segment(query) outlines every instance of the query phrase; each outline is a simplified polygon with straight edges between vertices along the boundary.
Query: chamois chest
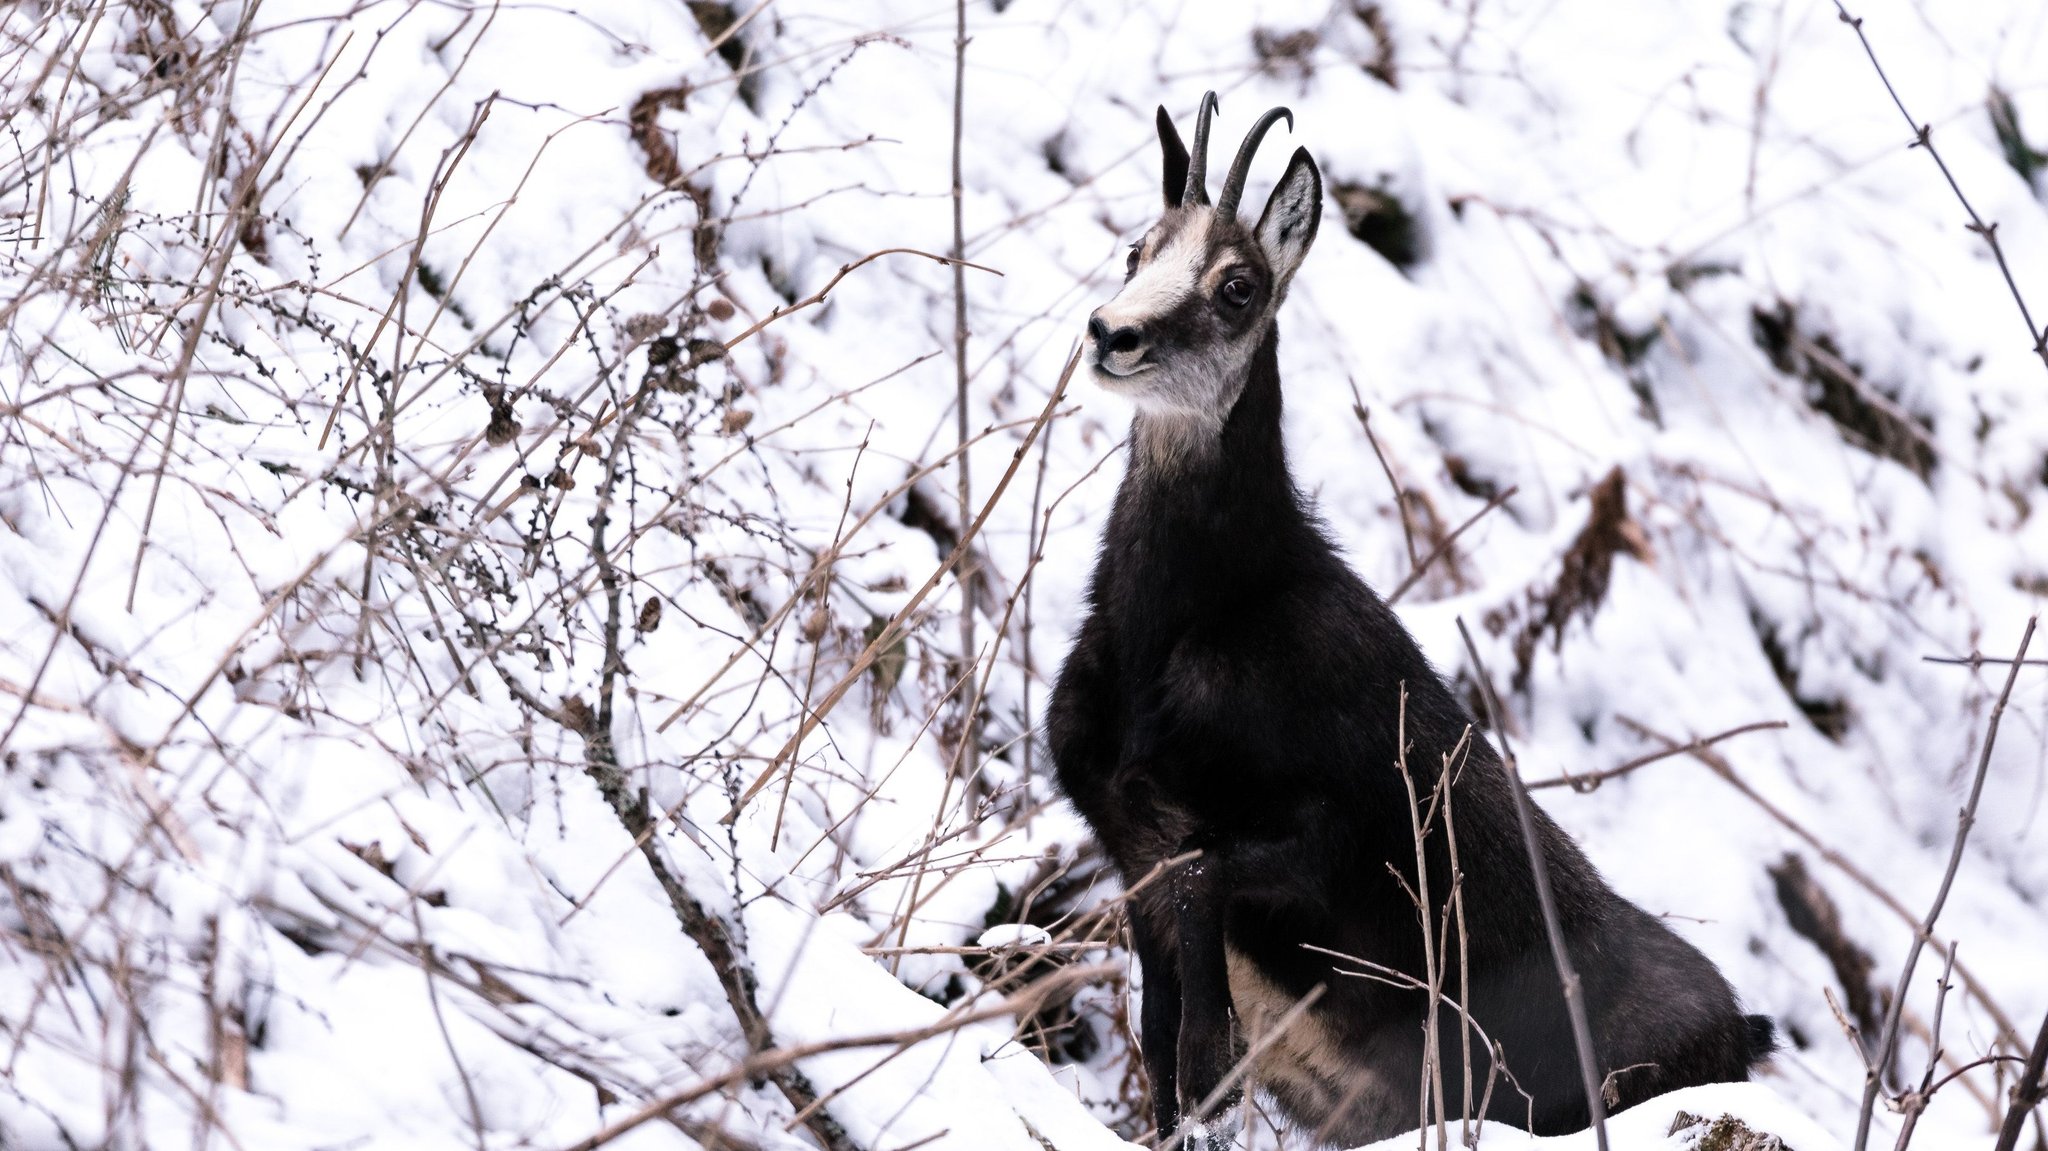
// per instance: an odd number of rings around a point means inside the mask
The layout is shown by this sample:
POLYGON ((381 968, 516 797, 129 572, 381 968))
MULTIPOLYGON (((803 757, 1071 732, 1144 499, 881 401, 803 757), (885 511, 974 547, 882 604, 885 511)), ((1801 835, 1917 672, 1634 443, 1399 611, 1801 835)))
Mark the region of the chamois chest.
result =
POLYGON ((1358 639, 1370 593, 1345 569, 1311 523, 1281 469, 1276 482, 1260 484, 1255 476, 1193 471, 1163 478, 1133 468, 1107 527, 1091 586, 1090 612, 1056 689, 1050 727, 1062 785, 1125 869, 1143 871, 1196 834, 1244 831, 1293 822, 1302 806, 1328 804, 1349 787, 1344 768, 1358 741, 1349 729, 1366 666, 1358 639))

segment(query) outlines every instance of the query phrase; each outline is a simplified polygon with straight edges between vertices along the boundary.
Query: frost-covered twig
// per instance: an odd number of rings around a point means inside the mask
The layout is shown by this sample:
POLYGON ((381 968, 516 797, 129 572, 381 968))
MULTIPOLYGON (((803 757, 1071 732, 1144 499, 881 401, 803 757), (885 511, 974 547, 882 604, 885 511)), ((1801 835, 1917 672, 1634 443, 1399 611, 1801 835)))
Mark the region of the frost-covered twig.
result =
POLYGON ((1546 862, 1537 835, 1529 799, 1511 749, 1491 681, 1462 616, 1456 620, 1483 694, 1490 729, 1499 743, 1500 752, 1511 787, 1548 938, 1561 981, 1565 1004, 1571 1021, 1583 1087, 1598 1151, 1609 1151, 1605 1123, 1606 1108, 1580 981, 1565 947, 1546 862))
MULTIPOLYGON (((1914 135, 1912 147, 1924 148, 1935 163, 1958 200, 1971 219, 1967 229, 1983 238, 1995 259, 2027 327, 2032 350, 2048 368, 2048 329, 2036 326, 2026 302, 2018 287, 1996 234, 1998 225, 1984 221, 1970 202, 1933 143, 1930 125, 1918 122, 1910 114, 1882 66, 1864 31, 1862 18, 1854 16, 1845 8, 1841 0, 1833 0, 1839 19, 1854 30, 1880 80, 1914 135)), ((1866 1128, 1859 1125, 1858 1148, 1862 1146, 1866 1128)), ((1869 1109, 1867 1100, 1864 1110, 1867 1117, 1869 1109)))
POLYGON ((1948 864, 1932 904, 1913 939, 1888 1010, 1881 1043, 1873 1066, 1867 1071, 1853 1151, 1865 1151, 1877 1096, 1882 1088, 1882 1072, 1891 1065, 1895 1053, 1904 1003, 1917 960, 1944 906, 1963 855, 1987 774, 2001 718, 2007 705, 2039 619, 2030 616, 2004 684, 1989 715, 1978 764, 1965 805, 1961 810, 1948 864))

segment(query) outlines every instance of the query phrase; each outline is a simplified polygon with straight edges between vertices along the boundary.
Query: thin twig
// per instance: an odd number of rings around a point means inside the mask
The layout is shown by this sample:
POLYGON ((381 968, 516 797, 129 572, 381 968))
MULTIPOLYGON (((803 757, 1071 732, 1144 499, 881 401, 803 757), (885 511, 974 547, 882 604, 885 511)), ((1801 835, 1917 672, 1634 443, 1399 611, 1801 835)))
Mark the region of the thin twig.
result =
MULTIPOLYGON (((1408 696, 1404 680, 1398 693, 1396 765, 1406 793, 1417 872, 1415 885, 1410 887, 1390 862, 1388 866, 1416 906, 1422 930, 1424 975, 1429 996, 1425 1011, 1422 1073, 1420 1077, 1418 1105, 1419 1146, 1426 1146, 1432 1097, 1436 1109, 1435 1124, 1441 1149, 1447 1137, 1442 1094, 1442 1075, 1439 1025, 1443 972, 1441 954, 1436 944, 1426 848, 1428 823, 1433 821, 1434 810, 1426 820, 1407 761, 1408 742, 1406 725, 1408 696)), ((1450 793, 1448 771, 1438 781, 1446 804, 1450 793)))
POLYGON ((1106 940, 1063 943, 1044 942, 1036 943, 1029 942, 991 946, 966 945, 953 946, 863 947, 863 953, 870 956, 912 955, 962 955, 967 956, 1012 955, 1035 957, 1040 955, 1107 949, 1113 945, 1106 940))
POLYGON ((1531 803, 1521 780, 1490 679, 1465 622, 1460 616, 1456 622, 1474 667, 1475 676, 1481 688, 1490 727, 1499 744, 1503 767, 1513 794, 1548 940, 1561 982, 1564 1000, 1571 1023, 1584 1092, 1598 1151, 1609 1151, 1605 1123, 1606 1111, 1581 984, 1566 950, 1545 857, 1536 830, 1531 803))
POLYGON ((428 960, 421 963, 419 969, 425 978, 426 992, 430 1009, 445 1052, 456 1073, 462 1088, 472 1135, 479 1151, 487 1147, 486 1127, 473 1079, 448 1028, 440 996, 434 961, 424 942, 427 938, 426 929, 419 911, 419 901, 416 896, 408 900, 408 907, 414 926, 416 938, 422 941, 422 947, 427 950, 428 960))
POLYGON ((1591 792, 1607 780, 1626 775, 1640 768, 1662 760, 1711 746, 1737 736, 1763 730, 1786 729, 1789 725, 1785 720, 1752 722, 1710 736, 1698 738, 1688 743, 1637 757, 1610 769, 1581 775, 1562 775, 1525 783, 1528 790, 1567 786, 1580 793, 1591 792))
MULTIPOLYGON (((1752 787, 1734 769, 1733 765, 1714 748, 1689 746, 1626 715, 1617 715, 1617 722, 1647 738, 1684 751, 1851 880, 1909 926, 1918 929, 1919 919, 1893 894, 1858 865, 1752 787)), ((1967 966, 1958 959, 1955 970, 1965 989, 1975 998, 1996 1025, 1995 1042, 2004 1043, 2017 1051, 2020 1040, 2011 1019, 1967 966)), ((1939 937, 1928 936, 1928 941, 1942 947, 1939 937)))
POLYGON ((1353 410, 1380 464, 1392 490, 1403 530, 1407 552, 1411 567, 1411 580, 1425 568, 1426 564, 1419 558, 1407 493, 1397 478, 1370 425, 1370 414, 1353 380, 1354 403, 1353 410))
MULTIPOLYGON (((2037 326, 2015 281, 2010 267, 1996 236, 1998 224, 1984 222, 1971 204, 1933 143, 1930 126, 1919 122, 1910 114, 1879 61, 1864 31, 1862 18, 1851 15, 1840 0, 1834 0, 1839 19, 1854 30, 1880 80, 1914 135, 1912 146, 1925 149, 1938 168, 1970 219, 1967 229, 1983 238, 1994 257, 2027 327, 2032 350, 2048 368, 2048 330, 2037 326)), ((1864 1126, 1860 1126, 1856 1146, 1861 1149, 1866 1132, 1864 1126)), ((1863 1112, 1867 1116, 1869 1109, 1867 1101, 1863 1112)))
MULTIPOLYGON (((723 680, 724 676, 764 639, 778 630, 788 615, 804 602, 813 587, 829 576, 831 568, 849 542, 917 483, 944 467, 953 455, 950 451, 940 458, 923 462, 897 485, 874 502, 852 526, 846 529, 840 542, 820 553, 780 607, 750 633, 706 680, 680 701, 656 727, 656 732, 664 732, 692 709, 723 680)), ((1030 426, 1021 420, 1011 424, 998 425, 976 435, 977 440, 1015 426, 1030 426)))
POLYGON ((1944 905, 1961 862, 1988 770, 1999 726, 2039 618, 2030 616, 2002 689, 1990 713, 1979 761, 1966 802, 1961 810, 1948 864, 1933 902, 1912 941, 1887 1013, 1882 1040, 1874 1065, 1867 1071, 1853 1151, 1866 1151, 1876 1098, 1882 1088, 1882 1072, 1891 1065, 1896 1049, 1903 1008, 1914 967, 1944 905))
POLYGON ((1447 554, 1460 536, 1482 518, 1518 492, 1518 487, 1512 485, 1493 497, 1480 509, 1451 532, 1426 556, 1421 559, 1406 578, 1385 599, 1389 605, 1396 603, 1428 570, 1438 559, 1447 554))
MULTIPOLYGON (((841 266, 823 286, 811 295, 787 305, 778 306, 765 316, 723 343, 724 349, 729 352, 771 324, 796 312, 822 303, 833 289, 850 273, 880 257, 893 254, 905 254, 918 256, 944 264, 955 264, 955 259, 908 247, 893 247, 876 251, 841 266)), ((996 269, 972 262, 959 261, 964 266, 1000 276, 1004 274, 996 269)))
MULTIPOLYGON (((956 460, 958 522, 964 527, 972 510, 970 456, 966 447, 970 437, 969 401, 968 330, 966 299, 962 164, 965 54, 967 46, 965 0, 956 0, 956 25, 951 168, 951 197, 953 238, 951 254, 954 292, 955 406, 957 442, 960 448, 956 460)), ((975 606, 976 566, 971 559, 960 566, 957 579, 963 597, 959 614, 960 660, 967 667, 977 660, 975 606)), ((965 697, 969 708, 960 728, 961 761, 955 770, 971 778, 978 764, 978 697, 965 697)))
POLYGON ((1950 989, 1958 944, 1952 942, 1946 950, 1944 969, 1937 985, 1937 996, 1929 1032, 1928 1055, 1920 1086, 1905 1096, 1902 1108, 1904 1118, 1894 1151, 1906 1151, 1916 1130, 1918 1120, 1930 1101, 1936 1089, 1935 1077, 1944 1054, 1940 1041, 1945 1004, 1950 989))
MULTIPOLYGON (((1470 1016, 1461 1001, 1437 992, 1442 1002, 1456 1011, 1467 1026, 1486 1044, 1493 1061, 1486 1084, 1486 1096, 1479 1105, 1476 1116, 1483 1120, 1488 1111, 1495 1077, 1504 1077, 1528 1103, 1533 1117, 1533 1098, 1514 1077, 1505 1060, 1504 1048, 1487 1033, 1479 1022, 1470 1016)), ((1337 974, 1366 979, 1389 986, 1430 993, 1430 987, 1426 982, 1404 971, 1342 952, 1303 942, 1301 949, 1358 965, 1365 970, 1355 971, 1333 968, 1337 974)), ((1318 1131, 1318 1139, 1328 1139, 1330 1131, 1318 1131)))
MULTIPOLYGON (((1190 1114, 1187 1124, 1196 1122, 1194 1116, 1209 1115, 1250 1072, 1257 1059, 1281 1039, 1292 1026, 1299 1022, 1327 991, 1327 984, 1317 983, 1276 1020, 1273 1026, 1258 1037, 1227 1073, 1190 1114)), ((1180 1146, 1192 1148, 1193 1143, 1184 1141, 1180 1146)))
POLYGON ((1843 1034, 1865 1068, 1873 1067, 1867 1041, 1858 1025, 1852 1021, 1835 996, 1833 989, 1823 986, 1822 991, 1823 997, 1843 1034))
MULTIPOLYGON (((465 131, 444 150, 437 161, 422 204, 420 222, 393 296, 364 344, 364 354, 351 360, 349 374, 338 389, 314 448, 323 451, 350 394, 357 391, 359 379, 385 329, 393 324, 395 314, 402 333, 404 325, 402 308, 410 296, 410 286, 418 274, 426 242, 433 233, 433 223, 449 183, 487 119, 495 102, 495 96, 479 102, 465 131)), ((404 342, 402 336, 394 340, 394 375, 391 382, 394 394, 387 398, 387 406, 396 402, 395 390, 405 366, 401 359, 404 342)), ((452 75, 443 89, 454 83, 452 75)))
POLYGON ((770 781, 873 663, 906 629, 906 621, 963 557, 1001 499, 1036 438, 1054 414, 1079 361, 1080 349, 1075 347, 1047 403, 1020 446, 1013 452, 1011 462, 973 522, 967 526, 950 554, 900 610, 881 628, 822 702, 810 712, 767 767, 739 797, 720 822, 732 823, 747 803, 770 781))
POLYGON ((1026 734, 1022 744, 1022 783, 1028 790, 1032 785, 1035 773, 1035 751, 1038 741, 1031 733, 1036 732, 1033 711, 1033 692, 1036 670, 1032 641, 1034 625, 1035 570, 1043 558, 1046 537, 1050 529, 1050 509, 1042 510, 1045 483, 1049 468, 1052 431, 1050 427, 1039 443, 1039 458, 1027 529, 1027 557, 1024 572, 1006 610, 1006 617, 1020 596, 1022 601, 1021 632, 1017 647, 1021 654, 1022 676, 1019 684, 1021 724, 1026 734))
MULTIPOLYGON (((1458 948, 1459 978, 1459 1001, 1469 1003, 1471 994, 1470 979, 1469 933, 1463 896, 1464 878, 1455 828, 1453 793, 1455 782, 1470 761, 1470 742, 1474 734, 1469 722, 1452 752, 1444 755, 1441 782, 1444 796, 1443 809, 1448 857, 1452 880, 1448 915, 1455 924, 1458 948), (1457 762, 1457 771, 1451 770, 1454 758, 1457 762)), ((1460 1010, 1460 1040, 1462 1075, 1462 1093, 1460 1119, 1461 1144, 1471 1148, 1478 1137, 1472 1125, 1475 1120, 1483 1122, 1486 1104, 1490 1097, 1499 1062, 1498 1055, 1489 1070, 1486 1088, 1479 1111, 1475 1114, 1472 1093, 1472 1037, 1475 1029, 1471 1020, 1460 1010)))
MULTIPOLYGON (((1962 666, 1977 670, 1987 665, 2002 666, 2014 663, 2014 659, 1988 656, 1973 650, 1967 657, 1922 656, 1923 662, 1945 665, 1962 666)), ((2034 658, 2017 661, 2026 666, 2048 666, 2048 659, 2034 658)))

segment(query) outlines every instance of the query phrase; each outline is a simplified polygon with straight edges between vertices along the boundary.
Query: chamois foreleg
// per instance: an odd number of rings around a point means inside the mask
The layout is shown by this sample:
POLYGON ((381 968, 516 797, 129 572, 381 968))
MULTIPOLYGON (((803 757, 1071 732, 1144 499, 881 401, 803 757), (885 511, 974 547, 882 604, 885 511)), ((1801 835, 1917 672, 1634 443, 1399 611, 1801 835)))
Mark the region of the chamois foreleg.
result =
POLYGON ((1177 941, 1169 904, 1155 893, 1145 893, 1131 903, 1129 917, 1131 933, 1142 980, 1142 998, 1140 1010, 1140 1047, 1150 1086, 1155 1125, 1160 1134, 1160 1147, 1179 1122, 1176 1063, 1181 1022, 1182 992, 1176 955, 1177 941))
POLYGON ((1201 1106, 1220 1087, 1234 1065, 1236 1053, 1224 937, 1224 902, 1227 894, 1218 858, 1207 852, 1178 867, 1170 879, 1180 990, 1180 1013, 1174 1050, 1175 1076, 1173 1091, 1177 1100, 1185 1151, 1227 1151, 1235 1130, 1235 1106, 1243 1091, 1233 1087, 1205 1113, 1201 1106))

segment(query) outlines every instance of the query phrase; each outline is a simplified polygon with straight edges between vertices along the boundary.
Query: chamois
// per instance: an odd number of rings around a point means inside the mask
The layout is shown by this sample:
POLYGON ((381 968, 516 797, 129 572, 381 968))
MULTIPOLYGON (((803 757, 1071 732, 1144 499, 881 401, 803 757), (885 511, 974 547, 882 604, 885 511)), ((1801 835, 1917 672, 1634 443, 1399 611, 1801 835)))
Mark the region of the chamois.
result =
MULTIPOLYGON (((1418 1124, 1427 995, 1382 981, 1335 976, 1349 966, 1315 947, 1424 977, 1423 926, 1411 895, 1417 854, 1399 762, 1411 764, 1424 795, 1448 756, 1461 761, 1451 784, 1470 970, 1461 973, 1455 944, 1444 958, 1446 995, 1468 986, 1467 1008, 1531 1103, 1501 1081, 1486 1117, 1547 1134, 1577 1130, 1591 1121, 1558 974, 1549 948, 1505 767, 1390 609, 1340 558, 1290 477, 1283 441, 1275 314, 1318 229, 1322 179, 1306 148, 1297 148, 1254 227, 1236 217, 1248 167, 1264 134, 1287 110, 1268 111, 1243 140, 1213 207, 1204 180, 1214 93, 1205 95, 1189 151, 1162 106, 1156 121, 1164 158, 1162 217, 1130 250, 1124 287, 1088 318, 1085 353, 1095 381, 1134 402, 1129 464, 1100 544, 1083 624, 1058 677, 1047 722, 1059 782, 1136 893, 1128 914, 1143 981, 1141 1039, 1161 1145, 1219 1151, 1233 1138, 1235 1089, 1200 1113, 1250 1043, 1318 986, 1321 997, 1257 1055, 1249 1076, 1301 1128, 1350 1145, 1389 1136, 1418 1124)), ((1730 986, 1707 958, 1606 884, 1574 843, 1540 811, 1535 821, 1568 951, 1580 976, 1600 1073, 1622 1107, 1683 1085, 1741 1080, 1774 1046, 1769 1019, 1741 1014, 1730 986)), ((1439 1012, 1444 1099, 1464 1099, 1464 1076, 1488 1077, 1493 1056, 1474 1040, 1473 1068, 1461 1066, 1457 1012, 1439 1012)), ((1437 923, 1451 883, 1444 834, 1426 838, 1437 923)))

